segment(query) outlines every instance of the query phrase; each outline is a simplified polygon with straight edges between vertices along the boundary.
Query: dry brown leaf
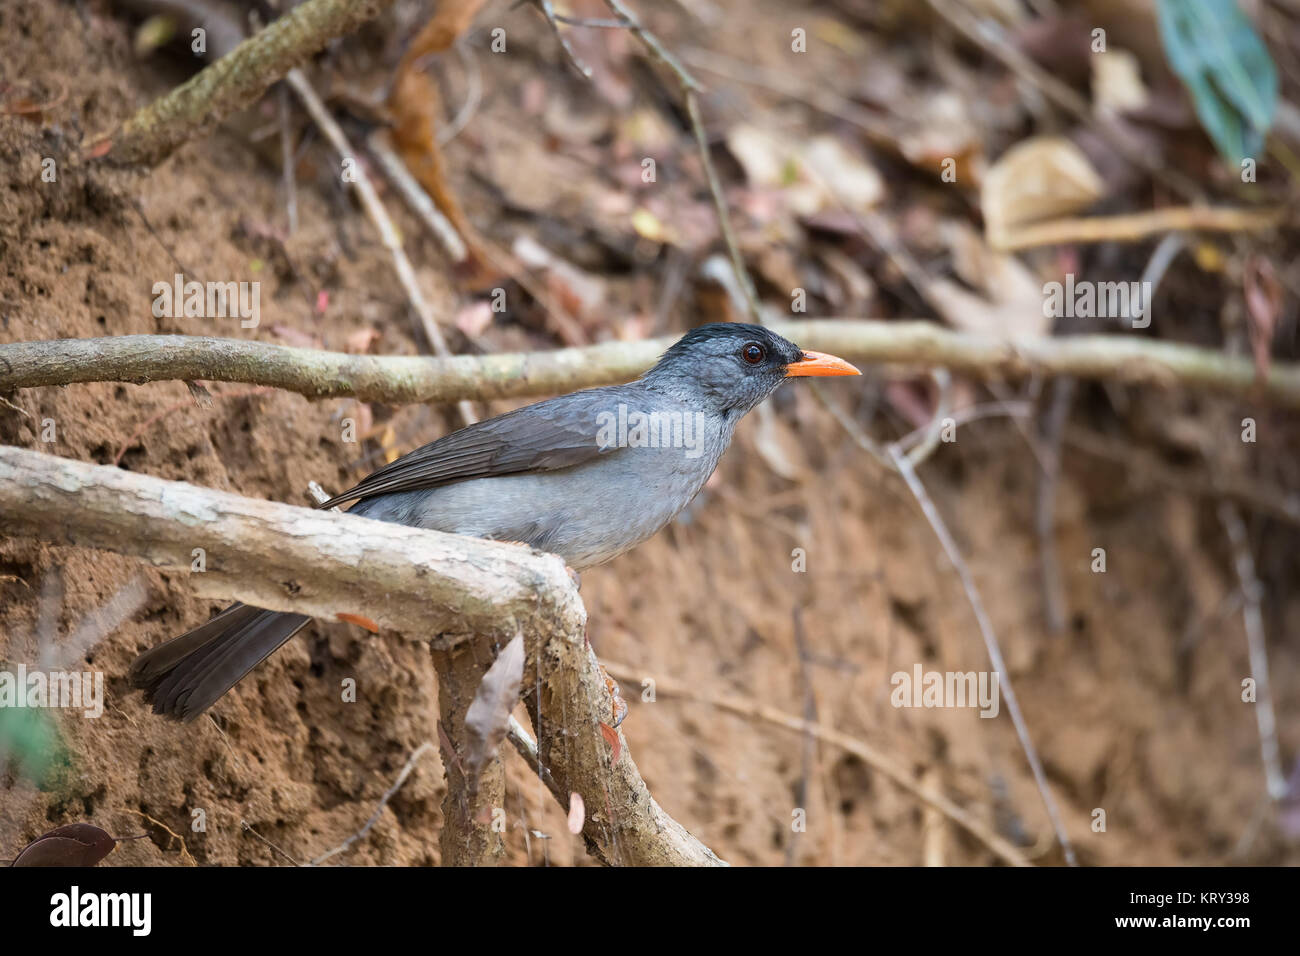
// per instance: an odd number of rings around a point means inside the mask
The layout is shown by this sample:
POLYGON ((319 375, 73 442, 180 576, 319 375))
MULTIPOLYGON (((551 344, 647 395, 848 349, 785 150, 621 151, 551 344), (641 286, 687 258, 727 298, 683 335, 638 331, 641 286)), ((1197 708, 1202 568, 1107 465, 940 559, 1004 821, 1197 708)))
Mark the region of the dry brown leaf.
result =
POLYGON ((1017 144, 1001 156, 986 172, 981 193, 981 206, 987 235, 992 245, 998 246, 1000 238, 1017 226, 1074 213, 1091 205, 1105 195, 1105 185, 1084 153, 1071 141, 1062 137, 1035 137, 1017 144))
POLYGON ((950 90, 925 90, 924 95, 913 94, 897 111, 907 127, 899 136, 899 149, 906 160, 931 176, 945 171, 945 160, 952 160, 955 164, 956 182, 966 187, 981 183, 986 172, 981 133, 972 118, 972 107, 962 96, 950 90))
POLYGON ((1150 95, 1141 77, 1141 67, 1136 56, 1129 51, 1118 48, 1112 48, 1103 54, 1096 54, 1091 57, 1092 73, 1091 77, 1094 109, 1118 113, 1140 110, 1150 102, 1150 95))
POLYGON ((833 136, 818 136, 805 143, 776 135, 754 125, 738 124, 727 133, 727 148, 741 165, 751 186, 779 189, 789 209, 799 216, 812 216, 829 207, 843 205, 854 211, 863 211, 876 205, 884 195, 883 178, 870 163, 850 151, 833 136))
POLYGON ((944 222, 940 232, 951 253, 954 269, 962 279, 977 291, 972 292, 952 281, 941 279, 933 281, 928 290, 930 300, 949 324, 961 330, 998 336, 1015 337, 1047 334, 1052 320, 1044 314, 1042 285, 1037 278, 1016 256, 994 251, 975 230, 959 222, 944 222))
POLYGON ((607 136, 614 121, 610 111, 598 107, 585 100, 580 104, 576 104, 563 97, 555 96, 548 99, 542 118, 543 129, 558 141, 568 144, 591 144, 607 136))
POLYGON ((818 250, 818 255, 828 274, 828 280, 825 294, 837 309, 846 310, 851 313, 863 311, 876 294, 875 283, 858 261, 835 246, 827 245, 818 250))
POLYGON ((507 729, 510 715, 519 698, 525 660, 525 648, 522 634, 517 634, 500 653, 484 675, 465 716, 465 726, 467 743, 464 761, 469 791, 476 794, 480 776, 487 763, 494 758, 507 729))
MULTIPOLYGON (((395 147, 407 167, 459 234, 473 250, 476 260, 480 257, 479 238, 445 177, 444 162, 435 132, 440 122, 442 104, 438 86, 418 64, 428 55, 445 51, 468 29, 485 0, 454 0, 439 4, 434 14, 410 45, 398 65, 385 105, 392 118, 392 136, 395 147)), ((488 273, 492 270, 480 263, 488 273)))
POLYGON ((27 845, 12 863, 12 867, 86 867, 94 865, 106 857, 116 846, 116 839, 100 828, 90 824, 78 823, 58 827, 42 835, 27 845))
POLYGON ((750 185, 773 186, 784 185, 786 164, 793 151, 791 145, 755 126, 742 123, 732 127, 727 133, 726 142, 729 151, 741 165, 750 185))
POLYGON ((586 272, 552 252, 524 233, 517 237, 512 248, 513 255, 525 266, 531 269, 544 271, 546 286, 549 292, 564 310, 580 321, 597 319, 603 315, 606 296, 605 283, 601 278, 586 272))
POLYGON ((971 332, 1008 337, 1044 334, 1051 323, 1043 314, 1043 297, 1037 285, 1032 296, 995 302, 965 290, 955 283, 947 280, 935 280, 930 290, 930 298, 947 322, 955 328, 971 332))
POLYGON ((1009 26, 1025 21, 1027 15, 1022 5, 1014 0, 967 0, 967 4, 974 12, 986 17, 994 18, 1004 25, 1009 26))
POLYGON ((884 182, 879 172, 864 159, 851 152, 835 137, 823 135, 813 138, 800 157, 814 178, 830 192, 836 200, 852 210, 861 211, 875 206, 884 196, 884 182))
POLYGON ((138 58, 144 59, 171 41, 176 34, 177 28, 176 22, 172 17, 165 15, 153 15, 144 20, 135 31, 133 42, 133 51, 138 58))

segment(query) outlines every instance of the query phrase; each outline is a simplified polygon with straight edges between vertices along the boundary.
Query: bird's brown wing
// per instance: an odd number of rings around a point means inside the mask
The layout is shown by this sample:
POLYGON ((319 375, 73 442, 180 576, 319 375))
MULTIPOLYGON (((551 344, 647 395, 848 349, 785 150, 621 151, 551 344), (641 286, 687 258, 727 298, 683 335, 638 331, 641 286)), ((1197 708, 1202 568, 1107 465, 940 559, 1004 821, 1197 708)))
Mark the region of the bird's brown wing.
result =
POLYGON ((601 412, 616 413, 620 401, 634 407, 645 402, 637 386, 616 386, 578 392, 535 404, 466 427, 419 448, 376 471, 354 487, 321 504, 321 508, 396 492, 426 489, 453 482, 486 477, 567 468, 618 450, 597 445, 601 412))

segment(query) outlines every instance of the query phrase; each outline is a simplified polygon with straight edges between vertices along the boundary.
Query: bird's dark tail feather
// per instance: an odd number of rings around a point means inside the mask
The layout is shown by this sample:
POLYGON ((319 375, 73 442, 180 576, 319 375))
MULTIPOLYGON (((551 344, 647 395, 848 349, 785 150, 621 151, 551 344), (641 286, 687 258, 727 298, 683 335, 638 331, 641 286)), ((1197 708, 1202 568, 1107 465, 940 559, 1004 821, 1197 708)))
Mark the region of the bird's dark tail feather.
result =
POLYGON ((254 668, 309 622, 310 618, 302 615, 264 610, 237 602, 197 628, 146 651, 135 660, 129 673, 132 686, 143 689, 155 712, 185 723, 200 715, 254 668))

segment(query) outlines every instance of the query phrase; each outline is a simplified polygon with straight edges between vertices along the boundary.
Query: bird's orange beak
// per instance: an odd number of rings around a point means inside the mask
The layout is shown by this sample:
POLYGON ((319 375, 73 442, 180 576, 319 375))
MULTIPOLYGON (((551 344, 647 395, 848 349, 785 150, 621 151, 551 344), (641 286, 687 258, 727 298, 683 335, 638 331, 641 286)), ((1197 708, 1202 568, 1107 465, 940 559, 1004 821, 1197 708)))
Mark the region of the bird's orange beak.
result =
POLYGON ((820 352, 804 350, 800 361, 790 363, 786 367, 787 377, 861 375, 860 371, 853 365, 835 356, 820 352))

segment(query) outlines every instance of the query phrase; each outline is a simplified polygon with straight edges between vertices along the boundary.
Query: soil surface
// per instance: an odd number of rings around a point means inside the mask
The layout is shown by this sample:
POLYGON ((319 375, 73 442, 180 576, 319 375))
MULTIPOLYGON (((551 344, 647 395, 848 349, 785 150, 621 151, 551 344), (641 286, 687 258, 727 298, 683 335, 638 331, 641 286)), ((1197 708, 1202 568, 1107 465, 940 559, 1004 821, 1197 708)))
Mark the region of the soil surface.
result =
MULTIPOLYGON (((1108 437, 1110 457, 1066 443, 1055 499, 1055 541, 1067 626, 1048 632, 1035 510, 1040 468, 1016 421, 1001 416, 969 423, 920 468, 921 475, 964 552, 1004 651, 1011 680, 1081 861, 1087 864, 1300 863, 1300 849, 1267 807, 1255 711, 1240 695, 1250 669, 1231 556, 1201 462, 1188 450, 1209 435, 1224 468, 1295 477, 1295 425, 1281 412, 1220 399, 1078 384, 1071 424, 1108 437), (1242 447, 1235 432, 1246 413, 1260 421, 1261 443, 1242 447)), ((890 678, 898 670, 987 671, 989 661, 961 583, 907 489, 858 448, 808 390, 792 383, 776 397, 769 431, 752 415, 706 490, 677 522, 639 549, 582 577, 596 653, 645 675, 803 715, 860 739, 1012 840, 1036 863, 1062 862, 1009 714, 982 720, 975 710, 895 708, 890 678)), ((41 183, 41 162, 110 129, 193 70, 175 52, 133 53, 134 23, 108 4, 9 0, 0 6, 0 78, 46 110, 0 117, 0 341, 181 332, 404 355, 425 350, 377 234, 338 181, 333 157, 295 106, 297 232, 287 234, 277 93, 146 174, 67 166, 53 185, 41 183), (261 325, 153 317, 151 286, 176 274, 261 281, 261 325)), ((116 555, 0 537, 0 663, 35 665, 135 580, 144 586, 141 608, 91 647, 79 666, 105 673, 106 713, 93 721, 59 711, 42 772, 0 771, 0 858, 55 826, 81 821, 148 839, 122 844, 103 865, 280 865, 317 858, 361 828, 414 749, 436 737, 436 678, 424 644, 339 623, 316 623, 254 672, 205 719, 183 727, 152 716, 123 678, 135 654, 202 621, 220 605, 192 597, 185 576, 116 555), (356 705, 338 700, 345 677, 363 689, 356 705)), ((602 300, 588 313, 569 300, 591 340, 681 329, 726 309, 724 294, 695 278, 691 248, 720 249, 687 128, 627 36, 591 93, 570 69, 536 11, 493 4, 477 19, 474 44, 502 21, 516 54, 477 57, 483 92, 468 126, 446 149, 451 184, 479 229, 504 249, 526 234, 600 279, 602 300), (642 152, 609 158, 614 145, 636 135, 673 140, 664 175, 683 200, 650 207, 696 243, 660 254, 628 227, 618 199, 642 152), (660 124, 639 134, 616 128, 625 114, 660 124)), ((854 756, 773 724, 625 683, 628 743, 657 801, 719 855, 735 864, 992 864, 995 856, 854 756)), ((0 442, 266 499, 305 504, 310 480, 337 491, 383 461, 457 427, 452 408, 368 406, 234 385, 211 385, 212 404, 197 405, 183 382, 29 389, 0 402, 0 442), (363 440, 343 441, 344 418, 357 420, 363 440)), ((1295 527, 1246 512, 1261 580, 1282 755, 1300 749, 1300 630, 1295 527)), ((444 254, 394 194, 385 193, 421 282, 460 352, 561 345, 532 305, 477 324, 444 254)), ((437 865, 444 776, 435 747, 389 802, 371 832, 331 864, 437 865)), ((530 767, 508 753, 509 860, 517 865, 592 863, 530 767)), ((421 11, 405 4, 341 48, 313 75, 368 96, 381 87, 421 11)), ((906 432, 906 396, 926 398, 924 379, 890 383, 873 372, 833 393, 883 438, 906 432)), ((760 3, 715 44, 761 61, 790 34, 781 4, 760 3)), ((855 314, 907 314, 918 302, 875 289, 855 314)), ((755 103, 711 94, 706 115, 722 130, 755 103)), ((465 71, 453 55, 435 69, 453 106, 465 100, 465 71)), ((666 13, 651 20, 672 44, 691 41, 690 20, 666 13)), ((769 295, 782 265, 769 262, 759 283, 769 295)), ((835 6, 818 7, 819 22, 838 22, 835 6)), ((724 161, 723 176, 742 182, 739 165, 724 161)), ((361 118, 344 124, 361 141, 361 118)))

